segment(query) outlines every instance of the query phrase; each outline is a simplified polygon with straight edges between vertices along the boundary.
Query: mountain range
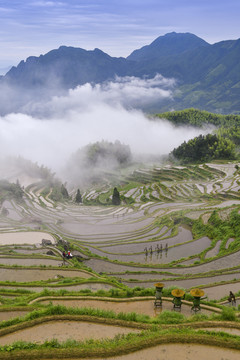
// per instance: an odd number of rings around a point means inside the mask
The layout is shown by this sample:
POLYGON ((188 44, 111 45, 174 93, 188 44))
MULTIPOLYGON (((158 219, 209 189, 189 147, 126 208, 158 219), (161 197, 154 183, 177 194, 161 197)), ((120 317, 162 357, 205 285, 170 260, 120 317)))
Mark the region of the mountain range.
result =
POLYGON ((4 84, 28 91, 32 89, 36 92, 47 88, 54 93, 56 89, 69 89, 88 82, 93 83, 101 83, 119 76, 153 77, 158 73, 168 78, 176 79, 176 86, 173 99, 167 100, 163 103, 155 105, 155 109, 147 109, 153 111, 166 111, 173 108, 177 110, 191 107, 221 113, 240 113, 240 39, 223 41, 211 45, 202 39, 191 33, 177 33, 173 32, 159 37, 150 44, 134 51, 126 58, 121 58, 112 57, 98 49, 91 51, 78 48, 63 46, 38 57, 31 56, 25 61, 21 61, 17 67, 12 67, 5 76, 1 77, 0 84, 4 84))

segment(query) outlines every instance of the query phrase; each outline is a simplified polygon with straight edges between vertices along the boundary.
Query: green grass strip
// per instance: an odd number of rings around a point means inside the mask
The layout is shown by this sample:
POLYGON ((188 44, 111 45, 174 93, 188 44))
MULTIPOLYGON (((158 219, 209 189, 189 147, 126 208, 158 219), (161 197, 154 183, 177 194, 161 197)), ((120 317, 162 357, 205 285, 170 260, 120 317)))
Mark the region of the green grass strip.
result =
POLYGON ((10 359, 20 360, 37 359, 85 358, 94 357, 104 357, 121 355, 163 344, 172 344, 176 343, 187 344, 196 344, 217 346, 226 348, 235 349, 240 351, 240 344, 239 337, 222 332, 206 331, 201 330, 197 331, 190 329, 167 329, 161 330, 155 327, 155 329, 143 331, 137 334, 130 333, 126 335, 118 335, 113 339, 94 340, 92 339, 81 342, 71 340, 61 343, 54 339, 46 341, 42 344, 19 342, 0 347, 1 360, 10 359))

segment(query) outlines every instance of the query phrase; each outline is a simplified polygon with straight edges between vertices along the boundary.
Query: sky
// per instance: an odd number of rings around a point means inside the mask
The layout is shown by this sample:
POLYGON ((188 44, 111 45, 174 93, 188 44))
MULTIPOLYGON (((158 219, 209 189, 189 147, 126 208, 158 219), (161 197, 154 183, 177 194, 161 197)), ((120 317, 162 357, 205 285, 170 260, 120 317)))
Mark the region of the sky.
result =
POLYGON ((149 44, 158 37, 170 32, 190 32, 202 38, 211 44, 223 40, 236 39, 240 37, 239 25, 240 5, 240 0, 115 0, 0 0, 0 73, 4 73, 4 69, 10 66, 15 65, 29 56, 38 56, 62 45, 78 47, 88 50, 98 48, 112 56, 121 57, 126 57, 134 50, 149 44))

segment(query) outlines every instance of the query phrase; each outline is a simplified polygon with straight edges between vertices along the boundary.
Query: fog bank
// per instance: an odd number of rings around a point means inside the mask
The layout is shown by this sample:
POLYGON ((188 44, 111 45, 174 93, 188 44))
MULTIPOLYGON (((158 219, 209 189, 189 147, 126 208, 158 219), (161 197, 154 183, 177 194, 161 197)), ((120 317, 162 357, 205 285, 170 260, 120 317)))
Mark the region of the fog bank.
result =
POLYGON ((140 79, 133 77, 118 78, 112 82, 107 82, 101 85, 86 84, 69 91, 67 95, 53 97, 48 101, 43 102, 33 99, 24 106, 21 113, 10 113, 0 118, 0 150, 2 155, 20 155, 35 162, 49 166, 55 171, 64 166, 70 155, 78 149, 90 143, 105 140, 113 142, 117 140, 130 146, 132 153, 139 153, 161 155, 169 153, 173 148, 203 132, 204 131, 194 128, 176 128, 166 120, 150 121, 139 108, 144 105, 159 104, 165 99, 171 99, 175 86, 175 79, 165 79, 160 74, 152 79, 140 79))

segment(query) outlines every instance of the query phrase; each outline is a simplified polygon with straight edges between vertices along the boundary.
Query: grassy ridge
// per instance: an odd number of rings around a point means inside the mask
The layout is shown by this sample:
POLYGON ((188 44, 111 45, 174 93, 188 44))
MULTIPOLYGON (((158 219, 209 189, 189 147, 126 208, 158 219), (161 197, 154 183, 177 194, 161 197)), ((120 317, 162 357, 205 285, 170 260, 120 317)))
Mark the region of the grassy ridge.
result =
POLYGON ((192 108, 178 111, 167 112, 156 114, 154 118, 157 119, 166 119, 170 121, 176 125, 190 125, 198 127, 201 127, 207 124, 211 124, 211 125, 224 127, 239 126, 240 124, 240 115, 226 115, 218 114, 192 108))

